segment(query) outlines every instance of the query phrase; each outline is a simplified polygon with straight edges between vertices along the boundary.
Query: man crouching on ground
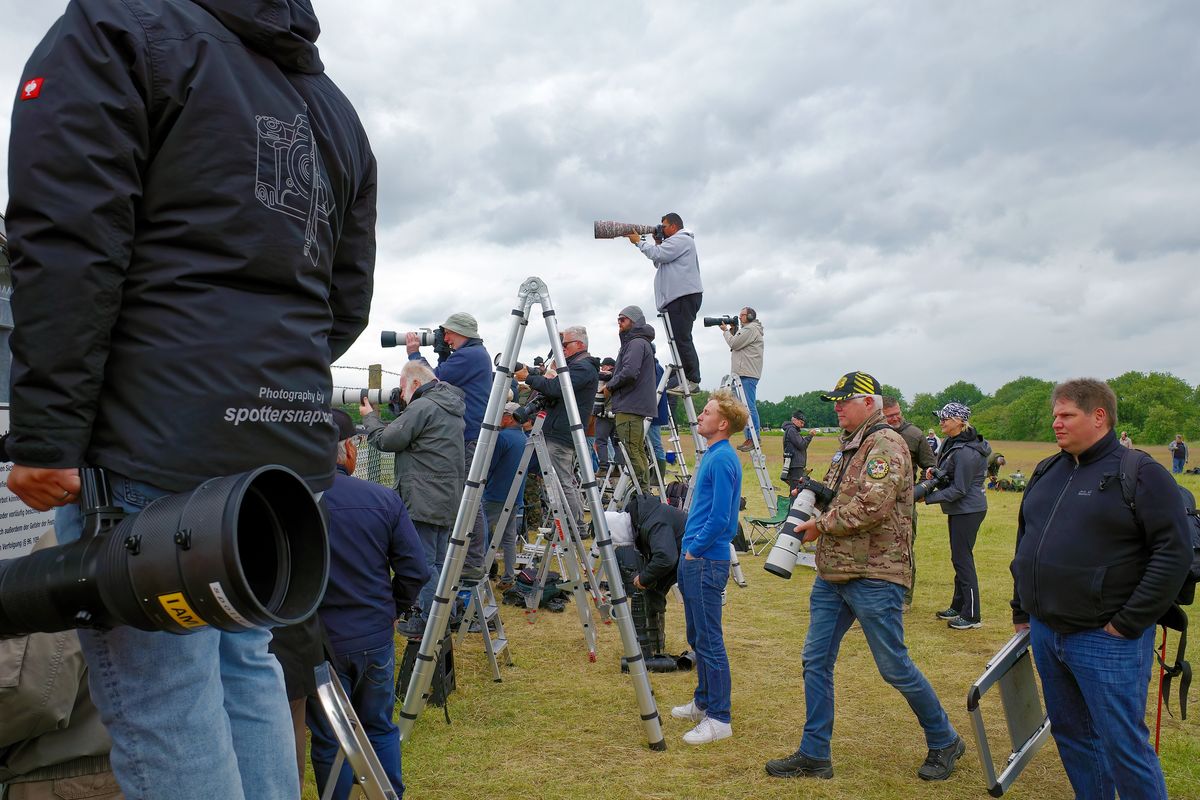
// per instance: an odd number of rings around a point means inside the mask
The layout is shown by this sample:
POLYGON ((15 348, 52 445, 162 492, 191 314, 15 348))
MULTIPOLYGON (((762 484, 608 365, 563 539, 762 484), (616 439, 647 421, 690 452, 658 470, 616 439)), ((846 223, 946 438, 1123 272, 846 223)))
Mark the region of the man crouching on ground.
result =
POLYGON ((697 432, 706 439, 708 446, 695 476, 694 493, 682 543, 678 571, 678 585, 684 600, 687 640, 695 654, 698 685, 690 703, 672 709, 672 717, 695 721, 698 725, 682 738, 685 743, 698 745, 732 736, 730 707, 731 675, 721 627, 722 593, 728 580, 730 543, 737 530, 742 472, 740 459, 728 441, 732 432, 742 430, 747 423, 748 411, 727 389, 712 393, 697 422, 697 432))

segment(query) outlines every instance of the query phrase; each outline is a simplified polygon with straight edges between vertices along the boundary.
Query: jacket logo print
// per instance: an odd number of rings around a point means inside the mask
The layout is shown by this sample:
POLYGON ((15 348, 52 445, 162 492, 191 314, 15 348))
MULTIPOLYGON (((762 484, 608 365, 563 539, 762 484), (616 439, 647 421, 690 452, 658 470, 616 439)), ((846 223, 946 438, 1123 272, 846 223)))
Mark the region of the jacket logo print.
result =
POLYGON ((23 101, 37 98, 40 94, 40 91, 44 82, 43 78, 40 77, 27 80, 22 86, 21 93, 21 98, 23 101))
POLYGON ((877 457, 870 460, 867 464, 865 468, 866 473, 870 478, 878 480, 886 477, 890 470, 890 466, 887 461, 882 458, 877 457))
POLYGON ((329 225, 328 219, 333 210, 330 188, 321 168, 319 153, 313 145, 311 128, 306 114, 300 113, 290 124, 271 116, 257 116, 257 169, 255 191, 257 199, 268 208, 306 222, 303 251, 314 266, 319 262, 320 249, 317 234, 317 225, 329 225))

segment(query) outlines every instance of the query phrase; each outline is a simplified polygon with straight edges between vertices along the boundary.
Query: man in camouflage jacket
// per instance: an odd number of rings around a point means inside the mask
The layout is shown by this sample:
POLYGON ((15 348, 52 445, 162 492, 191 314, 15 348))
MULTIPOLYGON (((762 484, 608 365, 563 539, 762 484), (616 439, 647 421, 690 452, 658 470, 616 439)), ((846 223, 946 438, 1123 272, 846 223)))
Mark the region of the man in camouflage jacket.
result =
POLYGON ((910 553, 913 488, 911 460, 906 442, 883 420, 880 382, 863 372, 852 372, 840 379, 834 390, 821 398, 832 402, 844 432, 823 483, 835 494, 824 512, 794 528, 807 541, 817 540, 817 575, 810 596, 810 622, 803 653, 806 719, 800 748, 791 756, 767 762, 767 774, 778 777, 832 777, 831 741, 834 719, 833 671, 841 640, 855 619, 859 622, 882 677, 904 695, 924 731, 928 754, 917 775, 924 780, 948 779, 965 748, 928 681, 912 662, 903 639, 902 608, 904 590, 912 582, 910 553))

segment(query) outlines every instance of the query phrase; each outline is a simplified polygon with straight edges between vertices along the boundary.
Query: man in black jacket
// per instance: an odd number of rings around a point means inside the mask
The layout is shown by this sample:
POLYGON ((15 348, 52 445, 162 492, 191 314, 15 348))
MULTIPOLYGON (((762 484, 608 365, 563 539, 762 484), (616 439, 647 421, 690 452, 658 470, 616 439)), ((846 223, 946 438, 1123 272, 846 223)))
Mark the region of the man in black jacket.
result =
MULTIPOLYGON (((108 469, 118 504, 133 512, 161 495, 189 490, 211 476, 240 473, 268 462, 289 466, 320 491, 332 484, 336 429, 330 418, 331 364, 347 350, 368 321, 375 251, 376 168, 364 130, 348 100, 325 74, 314 42, 320 28, 307 0, 174 0, 170 2, 73 0, 36 49, 24 70, 11 126, 8 221, 14 281, 10 488, 31 508, 59 508, 55 526, 61 542, 81 535, 78 467, 84 463, 108 469)), ((278 663, 268 651, 269 630, 230 634, 207 628, 185 637, 121 627, 108 632, 80 631, 95 702, 113 739, 112 768, 129 797, 293 799, 299 795, 288 708, 278 663)))
POLYGON ((647 490, 649 484, 644 423, 646 417, 655 417, 658 410, 657 390, 652 343, 655 336, 654 328, 646 323, 645 317, 640 307, 631 305, 621 310, 618 317, 621 344, 615 369, 605 388, 606 393, 611 395, 617 437, 626 448, 641 491, 647 490))
MULTIPOLYGON (((904 419, 898 399, 890 396, 884 396, 883 401, 884 420, 902 436, 909 449, 914 473, 914 481, 918 481, 928 468, 936 467, 937 461, 928 440, 916 425, 904 419)), ((915 557, 915 541, 917 533, 917 514, 915 504, 912 522, 912 537, 910 545, 910 557, 912 565, 912 583, 906 588, 902 608, 906 611, 912 604, 917 572, 915 557)))
POLYGON ((792 414, 790 420, 783 425, 784 443, 784 457, 790 456, 789 468, 783 478, 788 482, 790 490, 795 491, 807 473, 807 450, 814 436, 812 432, 805 433, 804 429, 805 419, 804 412, 800 409, 795 409, 792 414))
POLYGON ((1190 531, 1177 486, 1165 469, 1146 455, 1137 464, 1133 509, 1126 503, 1121 484, 1122 447, 1114 434, 1117 399, 1107 383, 1083 378, 1058 385, 1052 395, 1055 438, 1062 451, 1039 466, 1024 495, 1018 519, 1016 553, 1011 567, 1014 578, 1013 621, 1018 631, 1028 627, 1052 730, 1066 771, 1078 798, 1167 798, 1165 783, 1144 719, 1153 656, 1155 623, 1175 598, 1191 563, 1190 531))
MULTIPOLYGON (((571 513, 578 531, 584 533, 583 514, 578 480, 575 473, 575 453, 571 430, 560 384, 555 369, 548 369, 541 375, 530 375, 527 368, 515 373, 514 377, 554 401, 546 413, 546 418, 542 429, 555 471, 563 487, 571 513)), ((599 361, 588 352, 587 332, 585 326, 571 326, 562 331, 561 340, 576 406, 584 429, 588 426, 598 385, 599 361)))

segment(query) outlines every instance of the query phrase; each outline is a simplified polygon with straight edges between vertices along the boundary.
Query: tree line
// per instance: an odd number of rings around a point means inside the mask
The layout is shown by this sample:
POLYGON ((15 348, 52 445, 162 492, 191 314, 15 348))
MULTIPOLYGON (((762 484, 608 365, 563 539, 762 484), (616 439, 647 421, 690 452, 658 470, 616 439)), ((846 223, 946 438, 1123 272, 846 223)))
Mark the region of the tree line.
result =
MULTIPOLYGON (((898 398, 907 419, 924 429, 937 428, 933 412, 949 402, 961 402, 972 409, 972 423, 989 439, 1052 442, 1050 395, 1056 382, 1024 376, 1005 384, 989 395, 971 382, 959 381, 936 393, 916 393, 909 402, 896 387, 884 385, 884 394, 898 398)), ((1130 371, 1107 381, 1118 397, 1118 430, 1126 430, 1137 445, 1162 445, 1181 433, 1187 441, 1200 440, 1200 389, 1169 373, 1130 371)), ((757 403, 761 424, 776 428, 788 421, 796 408, 804 411, 807 427, 837 427, 832 403, 819 400, 826 389, 817 389, 800 394, 787 396, 778 402, 760 399, 757 403)), ((709 392, 700 392, 696 397, 697 412, 707 400, 709 392)), ((685 418, 676 414, 677 421, 685 418)))

